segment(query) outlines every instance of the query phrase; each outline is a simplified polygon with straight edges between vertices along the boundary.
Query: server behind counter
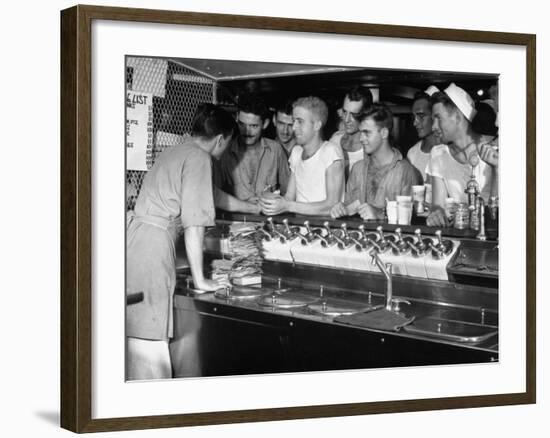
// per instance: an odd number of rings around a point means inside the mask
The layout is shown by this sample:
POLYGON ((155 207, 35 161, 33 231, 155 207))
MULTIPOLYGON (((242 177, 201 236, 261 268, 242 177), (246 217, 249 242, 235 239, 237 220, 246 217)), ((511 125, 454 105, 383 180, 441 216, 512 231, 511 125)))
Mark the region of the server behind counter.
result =
POLYGON ((168 341, 173 335, 173 296, 176 282, 175 267, 175 244, 179 228, 183 227, 187 254, 195 287, 207 291, 215 290, 226 285, 228 280, 209 280, 203 276, 203 239, 205 227, 214 225, 215 214, 212 185, 211 158, 219 159, 236 132, 235 121, 227 112, 215 105, 206 104, 199 107, 193 121, 192 135, 186 142, 163 153, 145 177, 134 211, 129 213, 127 227, 127 254, 126 275, 128 296, 143 293, 143 301, 127 306, 126 330, 127 342, 127 380, 167 378, 173 376, 168 341))

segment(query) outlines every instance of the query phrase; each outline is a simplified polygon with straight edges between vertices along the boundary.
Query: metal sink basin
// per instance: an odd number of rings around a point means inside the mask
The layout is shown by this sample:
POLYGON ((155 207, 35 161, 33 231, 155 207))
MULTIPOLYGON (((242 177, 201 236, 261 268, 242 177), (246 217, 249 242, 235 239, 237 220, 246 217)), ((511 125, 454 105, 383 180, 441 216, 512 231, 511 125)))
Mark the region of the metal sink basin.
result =
POLYGON ((260 286, 242 286, 236 285, 229 289, 220 289, 214 292, 214 296, 217 298, 227 300, 246 300, 255 299, 265 294, 272 294, 274 289, 264 288, 260 286))
POLYGON ((267 294, 259 297, 257 302, 260 306, 267 307, 285 309, 293 309, 305 307, 318 301, 319 298, 308 295, 290 290, 281 293, 281 292, 274 290, 271 294, 267 294))
POLYGON ((464 343, 479 343, 499 333, 497 328, 492 326, 448 320, 430 317, 424 317, 416 320, 410 325, 403 327, 407 332, 424 336, 434 337, 450 341, 464 343))
POLYGON ((329 316, 351 315, 355 313, 366 312, 382 306, 382 304, 377 305, 351 301, 332 298, 328 298, 306 306, 311 313, 329 316))

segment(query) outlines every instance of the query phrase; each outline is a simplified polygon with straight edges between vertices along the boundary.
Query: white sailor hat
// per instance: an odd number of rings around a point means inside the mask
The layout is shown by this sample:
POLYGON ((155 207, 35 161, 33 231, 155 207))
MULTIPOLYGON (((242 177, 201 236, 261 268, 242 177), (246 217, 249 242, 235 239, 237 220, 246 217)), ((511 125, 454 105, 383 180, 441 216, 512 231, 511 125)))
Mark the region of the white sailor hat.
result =
POLYGON ((434 85, 430 85, 425 91, 425 93, 431 96, 435 93, 440 91, 439 88, 434 85))
POLYGON ((475 103, 471 97, 466 91, 452 83, 443 91, 448 96, 467 119, 471 122, 474 117, 476 113, 475 107, 475 103))

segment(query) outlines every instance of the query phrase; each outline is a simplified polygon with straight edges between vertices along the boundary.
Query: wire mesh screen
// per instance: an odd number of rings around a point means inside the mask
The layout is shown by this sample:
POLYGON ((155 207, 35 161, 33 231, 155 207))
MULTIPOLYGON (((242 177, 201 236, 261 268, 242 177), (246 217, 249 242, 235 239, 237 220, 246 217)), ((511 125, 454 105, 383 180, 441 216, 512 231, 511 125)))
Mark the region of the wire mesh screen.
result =
MULTIPOLYGON (((215 82, 171 60, 158 58, 126 57, 126 63, 127 110, 132 104, 128 92, 133 96, 138 92, 151 98, 148 104, 149 112, 147 122, 147 128, 136 142, 148 145, 147 151, 143 157, 143 166, 136 166, 127 159, 126 182, 126 209, 133 209, 147 170, 136 169, 140 167, 150 168, 162 152, 171 147, 182 142, 190 133, 193 116, 199 104, 215 102, 215 82)), ((133 122, 127 117, 127 146, 128 148, 129 124, 133 122)))

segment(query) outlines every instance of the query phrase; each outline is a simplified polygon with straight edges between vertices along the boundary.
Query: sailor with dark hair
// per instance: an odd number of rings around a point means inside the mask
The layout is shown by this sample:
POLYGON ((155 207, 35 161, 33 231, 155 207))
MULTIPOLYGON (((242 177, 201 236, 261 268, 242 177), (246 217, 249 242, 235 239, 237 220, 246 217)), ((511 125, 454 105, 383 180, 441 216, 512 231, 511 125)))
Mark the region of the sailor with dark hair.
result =
POLYGON ((341 118, 341 128, 331 136, 330 141, 341 147, 344 154, 345 166, 346 181, 354 164, 364 158, 363 148, 359 139, 359 118, 362 112, 366 111, 373 103, 373 97, 371 92, 367 87, 361 86, 352 86, 345 94, 340 114, 341 118))
POLYGON ((289 157, 296 142, 293 130, 292 105, 292 101, 284 101, 276 106, 272 121, 275 128, 276 135, 276 139, 282 147, 288 157, 289 157))
POLYGON ((418 169, 422 176, 424 181, 427 182, 426 170, 430 157, 431 148, 439 143, 439 139, 432 129, 432 105, 430 95, 425 92, 419 92, 415 94, 412 107, 413 124, 418 134, 419 140, 415 145, 410 148, 407 154, 407 159, 418 169))
POLYGON ((276 187, 280 189, 281 193, 285 193, 290 173, 285 152, 280 144, 263 136, 263 132, 269 124, 269 113, 268 108, 264 101, 258 94, 247 93, 239 96, 237 104, 237 122, 239 129, 239 137, 233 141, 221 160, 216 178, 216 183, 222 191, 250 204, 256 206, 259 198, 265 190, 270 190, 276 187))

